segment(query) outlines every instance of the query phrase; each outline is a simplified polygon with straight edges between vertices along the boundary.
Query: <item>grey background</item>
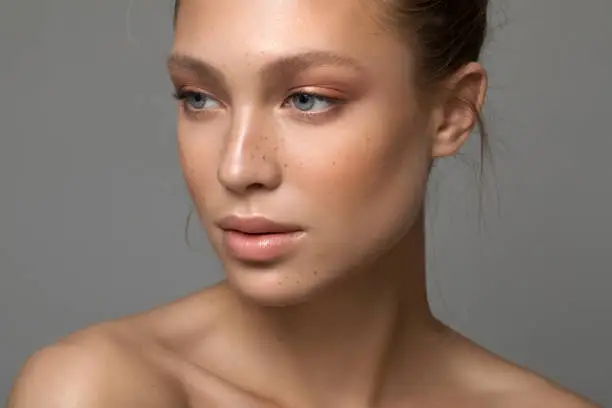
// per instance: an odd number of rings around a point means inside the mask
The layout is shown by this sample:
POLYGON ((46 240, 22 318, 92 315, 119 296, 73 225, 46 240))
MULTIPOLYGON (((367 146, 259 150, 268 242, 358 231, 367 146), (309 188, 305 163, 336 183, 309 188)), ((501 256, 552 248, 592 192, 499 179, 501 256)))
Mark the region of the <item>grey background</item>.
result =
MULTIPOLYGON (((163 61, 171 43, 170 1, 0 0, 0 400, 4 400, 20 364, 31 352, 63 335, 93 322, 139 311, 181 296, 220 279, 220 269, 196 225, 192 229, 193 251, 183 240, 183 226, 190 206, 177 165, 174 134, 174 108, 163 61)), ((469 161, 477 145, 468 146, 466 159, 442 161, 430 186, 430 287, 434 310, 447 322, 489 348, 607 406, 612 406, 611 310, 612 256, 612 167, 608 162, 612 148, 610 129, 612 84, 612 4, 611 0, 494 1, 492 33, 484 57, 492 79, 487 112, 495 162, 495 183, 485 182, 483 213, 478 208, 479 186, 469 161)))

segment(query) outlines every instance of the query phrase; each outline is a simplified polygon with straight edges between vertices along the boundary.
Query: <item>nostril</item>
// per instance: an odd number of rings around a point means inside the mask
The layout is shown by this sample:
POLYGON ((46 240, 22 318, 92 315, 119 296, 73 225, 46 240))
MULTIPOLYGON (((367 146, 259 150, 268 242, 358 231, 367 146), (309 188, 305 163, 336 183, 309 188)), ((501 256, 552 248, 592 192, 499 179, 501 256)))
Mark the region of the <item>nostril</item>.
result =
POLYGON ((247 185, 247 190, 258 190, 266 188, 264 187, 266 186, 262 183, 251 183, 248 187, 247 185))

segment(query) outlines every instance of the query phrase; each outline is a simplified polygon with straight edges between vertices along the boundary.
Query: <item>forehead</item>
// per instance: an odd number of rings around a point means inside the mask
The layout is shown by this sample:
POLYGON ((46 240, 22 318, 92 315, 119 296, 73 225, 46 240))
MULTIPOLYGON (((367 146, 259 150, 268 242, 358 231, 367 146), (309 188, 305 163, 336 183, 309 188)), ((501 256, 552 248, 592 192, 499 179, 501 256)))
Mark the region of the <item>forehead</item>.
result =
POLYGON ((382 26, 376 17, 375 2, 371 0, 233 0, 229 1, 211 0, 181 0, 175 33, 174 51, 214 60, 218 57, 227 60, 231 58, 241 58, 248 64, 247 57, 293 54, 297 51, 326 51, 346 55, 368 62, 401 64, 408 56, 406 45, 382 26))

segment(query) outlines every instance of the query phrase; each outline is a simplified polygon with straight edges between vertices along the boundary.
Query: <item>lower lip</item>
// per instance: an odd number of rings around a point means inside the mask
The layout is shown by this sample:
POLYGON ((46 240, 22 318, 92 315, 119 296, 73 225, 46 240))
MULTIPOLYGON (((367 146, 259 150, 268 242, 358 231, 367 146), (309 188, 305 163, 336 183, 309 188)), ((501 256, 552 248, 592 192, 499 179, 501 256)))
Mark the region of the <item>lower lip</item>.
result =
POLYGON ((303 235, 302 231, 285 233, 261 234, 247 234, 236 231, 224 231, 224 244, 230 255, 242 261, 259 262, 268 262, 276 260, 289 252, 297 243, 303 235))

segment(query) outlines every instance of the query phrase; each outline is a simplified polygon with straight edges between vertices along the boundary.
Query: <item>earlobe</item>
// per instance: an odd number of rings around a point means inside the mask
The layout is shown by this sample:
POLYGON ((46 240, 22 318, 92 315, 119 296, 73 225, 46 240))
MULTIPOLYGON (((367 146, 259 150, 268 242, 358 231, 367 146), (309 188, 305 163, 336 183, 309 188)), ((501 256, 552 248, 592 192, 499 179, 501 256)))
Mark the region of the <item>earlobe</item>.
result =
POLYGON ((445 87, 446 91, 440 109, 439 120, 434 135, 432 146, 432 158, 438 158, 455 155, 466 141, 477 122, 485 99, 487 86, 487 74, 480 63, 470 63, 465 66, 449 79, 445 87))

